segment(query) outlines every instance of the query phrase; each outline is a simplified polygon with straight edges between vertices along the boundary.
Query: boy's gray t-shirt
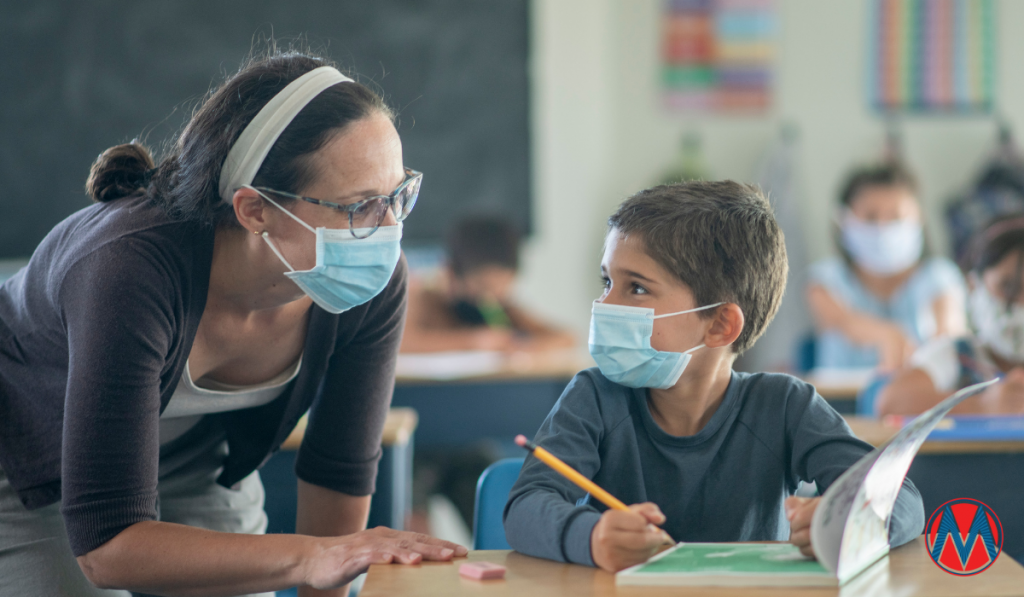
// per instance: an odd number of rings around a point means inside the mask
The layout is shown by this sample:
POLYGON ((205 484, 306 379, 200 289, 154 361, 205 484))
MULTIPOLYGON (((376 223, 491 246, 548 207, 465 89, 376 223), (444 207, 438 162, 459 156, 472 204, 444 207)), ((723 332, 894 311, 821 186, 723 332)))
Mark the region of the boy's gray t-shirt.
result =
MULTIPOLYGON (((615 385, 594 368, 580 372, 569 384, 537 433, 534 441, 627 504, 655 502, 666 516, 665 530, 677 541, 760 541, 789 539, 789 525, 784 512, 784 501, 802 481, 814 481, 821 492, 873 447, 855 437, 844 420, 810 385, 786 374, 733 372, 726 394, 708 424, 694 436, 677 437, 664 432, 652 418, 644 390, 615 385)), ((589 535, 606 507, 531 455, 527 457, 520 476, 511 492, 503 515, 507 539, 512 548, 528 555, 593 566, 589 535)), ((923 504, 916 487, 906 478, 897 499, 890 528, 891 545, 900 545, 921 534, 924 526, 923 504)))

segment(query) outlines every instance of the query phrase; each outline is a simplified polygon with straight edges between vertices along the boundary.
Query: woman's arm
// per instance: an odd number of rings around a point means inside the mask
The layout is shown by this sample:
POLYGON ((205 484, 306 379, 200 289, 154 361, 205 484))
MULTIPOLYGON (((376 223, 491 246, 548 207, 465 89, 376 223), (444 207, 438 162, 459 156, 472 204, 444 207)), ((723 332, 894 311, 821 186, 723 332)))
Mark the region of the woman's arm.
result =
POLYGON ((446 560, 466 552, 457 545, 419 535, 383 529, 364 531, 340 537, 312 537, 304 535, 249 535, 218 532, 165 522, 147 521, 132 525, 98 548, 77 559, 88 580, 98 587, 174 596, 219 596, 278 590, 306 584, 323 589, 345 586, 372 564, 391 563, 415 564, 423 560, 446 560))
MULTIPOLYGON (((371 496, 352 496, 333 491, 298 480, 298 503, 296 525, 296 533, 313 536, 342 536, 351 534, 365 529, 370 508, 371 496)), ((300 597, 332 596, 343 597, 348 596, 348 584, 333 590, 323 591, 307 586, 298 588, 300 597)))
POLYGON ((817 327, 821 330, 837 330, 856 344, 877 347, 880 357, 879 368, 883 370, 892 370, 900 368, 913 353, 914 347, 912 342, 896 324, 860 312, 850 308, 835 298, 829 291, 819 284, 811 284, 808 289, 808 302, 817 327))

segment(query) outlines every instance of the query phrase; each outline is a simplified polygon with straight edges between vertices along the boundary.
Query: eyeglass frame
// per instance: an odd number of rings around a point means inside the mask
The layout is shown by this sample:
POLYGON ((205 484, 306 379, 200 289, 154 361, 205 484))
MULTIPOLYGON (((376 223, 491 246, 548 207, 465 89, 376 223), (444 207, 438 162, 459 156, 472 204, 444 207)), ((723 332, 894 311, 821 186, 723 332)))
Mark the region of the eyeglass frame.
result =
MULTIPOLYGON (((423 173, 409 168, 404 168, 405 180, 391 193, 387 195, 377 195, 365 198, 350 204, 340 204, 264 187, 252 187, 253 189, 282 196, 287 198, 299 200, 318 205, 329 207, 348 215, 349 226, 350 230, 355 230, 353 219, 353 214, 364 205, 372 201, 378 200, 383 202, 387 210, 391 212, 399 222, 404 221, 411 212, 416 203, 419 192, 418 188, 409 205, 408 209, 403 209, 401 214, 394 214, 393 208, 399 193, 416 181, 421 184, 423 173)), ((384 218, 383 215, 366 236, 356 238, 367 238, 376 232, 384 218)))

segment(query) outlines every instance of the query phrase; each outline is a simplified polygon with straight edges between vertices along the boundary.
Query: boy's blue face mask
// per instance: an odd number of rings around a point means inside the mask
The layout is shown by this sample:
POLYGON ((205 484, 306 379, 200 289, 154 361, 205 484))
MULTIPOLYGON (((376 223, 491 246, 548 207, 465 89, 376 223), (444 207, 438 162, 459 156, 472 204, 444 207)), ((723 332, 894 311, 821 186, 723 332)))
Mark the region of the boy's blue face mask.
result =
POLYGON ((313 228, 265 195, 259 194, 316 235, 316 264, 311 270, 295 271, 271 241, 267 232, 262 232, 262 237, 278 257, 291 271, 284 273, 320 307, 332 314, 338 314, 365 303, 381 292, 389 283, 401 254, 402 223, 392 226, 380 227, 368 237, 356 238, 350 229, 339 229, 313 228))
POLYGON ((655 315, 653 309, 600 303, 595 301, 593 305, 589 339, 589 349, 603 375, 613 382, 629 387, 667 389, 676 384, 690 360, 692 352, 705 346, 700 345, 681 353, 660 351, 652 348, 650 343, 655 319, 699 311, 716 307, 724 303, 720 303, 674 313, 655 315))

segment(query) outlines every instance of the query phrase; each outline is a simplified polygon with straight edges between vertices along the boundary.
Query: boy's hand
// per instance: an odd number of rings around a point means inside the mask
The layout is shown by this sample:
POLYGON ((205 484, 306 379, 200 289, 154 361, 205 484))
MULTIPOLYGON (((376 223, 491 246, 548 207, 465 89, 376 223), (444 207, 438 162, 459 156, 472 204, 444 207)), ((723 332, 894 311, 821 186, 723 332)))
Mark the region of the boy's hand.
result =
POLYGON ((794 545, 800 548, 801 553, 806 556, 815 557, 811 541, 810 532, 812 517, 820 501, 820 497, 809 498, 792 496, 785 500, 785 512, 791 526, 791 533, 789 541, 794 545))
POLYGON ((645 561, 655 553, 662 544, 665 534, 654 526, 663 524, 667 520, 656 504, 648 502, 629 506, 630 511, 611 510, 605 511, 591 533, 591 552, 595 564, 604 570, 615 572, 645 561))

